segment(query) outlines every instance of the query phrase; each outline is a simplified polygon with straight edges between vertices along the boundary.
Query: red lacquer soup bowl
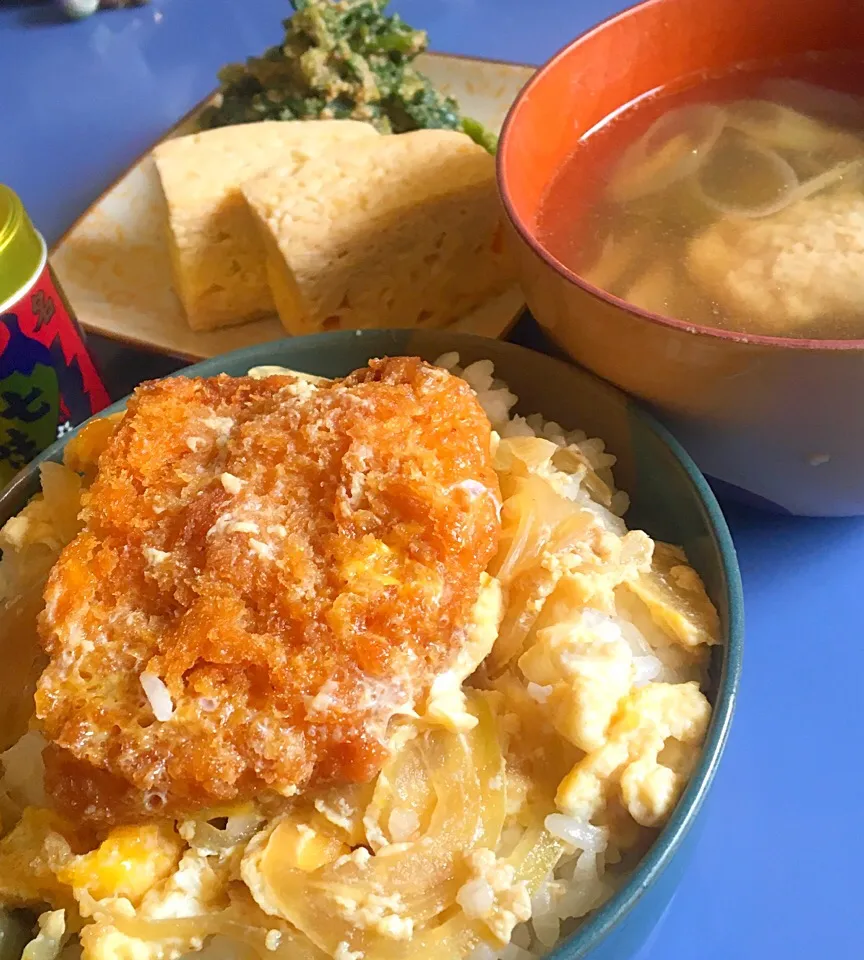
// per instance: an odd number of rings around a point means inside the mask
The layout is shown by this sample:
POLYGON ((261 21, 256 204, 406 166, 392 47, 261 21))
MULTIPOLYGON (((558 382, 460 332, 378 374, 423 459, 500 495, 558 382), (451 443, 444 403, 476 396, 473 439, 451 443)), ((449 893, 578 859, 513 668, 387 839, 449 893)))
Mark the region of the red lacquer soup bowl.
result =
POLYGON ((806 340, 741 334, 698 326, 646 312, 592 286, 554 257, 537 238, 538 213, 550 184, 586 132, 623 106, 657 88, 676 86, 702 73, 720 73, 742 63, 799 57, 810 52, 864 54, 864 3, 859 0, 649 0, 592 29, 565 47, 531 79, 513 106, 504 127, 498 153, 499 182, 529 307, 548 334, 579 363, 653 405, 707 474, 783 511, 805 515, 864 515, 864 340, 806 340))

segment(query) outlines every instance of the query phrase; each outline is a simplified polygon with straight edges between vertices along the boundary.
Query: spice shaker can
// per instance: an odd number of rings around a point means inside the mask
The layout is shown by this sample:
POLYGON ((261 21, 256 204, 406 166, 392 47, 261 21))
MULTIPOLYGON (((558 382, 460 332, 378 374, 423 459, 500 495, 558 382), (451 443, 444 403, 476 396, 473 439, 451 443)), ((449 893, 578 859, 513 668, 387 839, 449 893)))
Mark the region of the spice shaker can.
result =
POLYGON ((0 486, 70 428, 108 405, 109 396, 86 347, 84 337, 48 261, 45 241, 31 222, 17 194, 0 183, 0 486))

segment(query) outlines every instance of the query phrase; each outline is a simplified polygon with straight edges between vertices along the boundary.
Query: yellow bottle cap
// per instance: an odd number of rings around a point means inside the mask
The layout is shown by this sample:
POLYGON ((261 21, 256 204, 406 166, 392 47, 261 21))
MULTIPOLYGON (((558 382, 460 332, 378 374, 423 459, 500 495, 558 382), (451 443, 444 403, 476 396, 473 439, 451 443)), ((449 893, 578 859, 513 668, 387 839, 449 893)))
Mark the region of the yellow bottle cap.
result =
POLYGON ((16 295, 30 283, 41 264, 43 255, 43 241, 27 215, 19 197, 7 186, 0 184, 0 305, 17 299, 16 295))

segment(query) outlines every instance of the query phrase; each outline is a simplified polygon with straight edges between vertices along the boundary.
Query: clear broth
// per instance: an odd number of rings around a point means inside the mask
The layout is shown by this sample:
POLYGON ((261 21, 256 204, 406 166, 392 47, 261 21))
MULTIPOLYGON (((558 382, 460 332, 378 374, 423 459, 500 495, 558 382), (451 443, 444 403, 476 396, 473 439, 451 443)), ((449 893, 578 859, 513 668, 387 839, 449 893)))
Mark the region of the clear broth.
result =
POLYGON ((537 220, 538 239, 561 263, 602 289, 649 311, 700 325, 771 336, 843 339, 864 339, 864 59, 844 54, 817 54, 776 63, 742 64, 722 75, 700 75, 635 101, 582 138, 547 190, 537 220))

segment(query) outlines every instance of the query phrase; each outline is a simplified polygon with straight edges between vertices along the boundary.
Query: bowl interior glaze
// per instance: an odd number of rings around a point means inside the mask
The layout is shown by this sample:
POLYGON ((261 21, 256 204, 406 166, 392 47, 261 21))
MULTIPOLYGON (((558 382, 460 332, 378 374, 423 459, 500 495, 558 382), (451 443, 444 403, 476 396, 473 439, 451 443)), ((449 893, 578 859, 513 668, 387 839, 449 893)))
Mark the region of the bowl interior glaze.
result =
MULTIPOLYGON (((609 450, 617 456, 616 482, 632 496, 629 525, 644 527, 652 536, 682 545, 703 579, 720 613, 724 644, 713 652, 710 695, 714 711, 702 758, 673 816, 628 883, 553 954, 556 960, 575 960, 593 951, 642 900, 652 910, 649 893, 683 842, 695 820, 717 768, 731 722, 740 677, 743 634, 743 606, 739 569, 728 529, 713 494, 689 457, 657 422, 617 389, 568 364, 511 344, 473 336, 430 331, 417 333, 406 331, 347 331, 290 339, 248 348, 202 362, 178 372, 178 376, 244 375, 252 366, 274 364, 329 377, 343 376, 375 356, 416 355, 432 361, 445 352, 457 350, 463 362, 490 358, 500 376, 520 398, 516 411, 528 414, 539 411, 570 429, 579 428, 604 439, 609 450)), ((0 494, 0 524, 19 511, 38 488, 38 464, 44 460, 60 460, 69 435, 48 449, 0 494)), ((124 400, 105 413, 124 408, 124 400)))

